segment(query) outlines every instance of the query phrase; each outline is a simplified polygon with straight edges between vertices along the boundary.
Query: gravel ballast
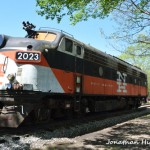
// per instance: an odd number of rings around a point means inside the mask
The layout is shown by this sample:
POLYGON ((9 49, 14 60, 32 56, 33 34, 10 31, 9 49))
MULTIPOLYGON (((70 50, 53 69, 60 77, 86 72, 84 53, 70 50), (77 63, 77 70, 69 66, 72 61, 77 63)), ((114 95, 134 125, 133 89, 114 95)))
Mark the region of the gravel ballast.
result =
MULTIPOLYGON (((85 134, 104 129, 104 128, 116 125, 129 120, 139 117, 149 114, 150 114, 150 109, 145 109, 145 110, 137 112, 133 112, 132 114, 122 115, 123 116, 114 117, 98 121, 91 122, 84 124, 71 127, 68 129, 63 128, 61 129, 56 130, 52 132, 43 130, 39 130, 35 132, 28 134, 25 133, 24 135, 4 135, 0 137, 0 149, 5 150, 20 150, 25 149, 23 150, 34 149, 47 149, 47 147, 58 147, 56 146, 63 147, 64 150, 64 146, 69 148, 70 146, 67 145, 76 145, 77 141, 78 142, 76 137, 80 137, 81 135, 85 134)), ((85 145, 87 146, 83 148, 90 149, 96 149, 92 146, 94 145, 85 145)))

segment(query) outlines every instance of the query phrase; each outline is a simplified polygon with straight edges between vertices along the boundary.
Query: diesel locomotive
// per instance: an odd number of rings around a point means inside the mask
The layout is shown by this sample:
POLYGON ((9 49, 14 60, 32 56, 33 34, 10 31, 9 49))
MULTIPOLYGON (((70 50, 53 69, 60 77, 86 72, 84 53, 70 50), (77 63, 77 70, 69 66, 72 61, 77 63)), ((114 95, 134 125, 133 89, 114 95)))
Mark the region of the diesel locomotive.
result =
POLYGON ((64 116, 64 117, 73 116, 77 114, 83 114, 91 112, 108 111, 118 109, 127 109, 138 108, 142 102, 146 100, 147 94, 147 76, 141 69, 115 57, 107 54, 89 45, 83 43, 75 39, 72 35, 60 30, 48 28, 40 28, 39 30, 35 30, 35 26, 28 22, 23 22, 23 28, 28 34, 24 37, 14 37, 0 34, 0 127, 17 127, 25 121, 44 122, 57 117, 64 116))

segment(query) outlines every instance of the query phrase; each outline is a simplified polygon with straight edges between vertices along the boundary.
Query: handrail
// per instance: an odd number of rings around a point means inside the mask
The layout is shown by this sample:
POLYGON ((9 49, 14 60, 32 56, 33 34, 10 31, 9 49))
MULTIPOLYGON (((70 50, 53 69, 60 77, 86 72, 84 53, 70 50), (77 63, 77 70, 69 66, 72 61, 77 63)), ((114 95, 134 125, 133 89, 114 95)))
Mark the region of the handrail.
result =
POLYGON ((61 32, 62 33, 66 34, 72 37, 73 38, 74 38, 73 35, 67 32, 56 28, 44 27, 40 27, 39 30, 46 29, 57 31, 61 32))
POLYGON ((7 69, 8 61, 8 57, 5 57, 4 63, 3 66, 3 72, 5 73, 7 69))

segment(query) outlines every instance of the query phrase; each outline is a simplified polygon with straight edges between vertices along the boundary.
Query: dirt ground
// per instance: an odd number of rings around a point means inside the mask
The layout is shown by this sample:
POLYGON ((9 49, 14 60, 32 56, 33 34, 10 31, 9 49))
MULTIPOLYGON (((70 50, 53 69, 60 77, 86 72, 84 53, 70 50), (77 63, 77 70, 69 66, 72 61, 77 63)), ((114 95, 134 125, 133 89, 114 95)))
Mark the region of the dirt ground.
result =
POLYGON ((47 145, 46 150, 93 150, 108 150, 106 149, 117 150, 123 149, 132 150, 143 150, 141 149, 149 150, 150 148, 150 115, 148 115, 139 118, 122 123, 102 130, 81 136, 73 138, 72 140, 76 142, 71 143, 67 142, 62 144, 62 143, 55 145, 47 145))

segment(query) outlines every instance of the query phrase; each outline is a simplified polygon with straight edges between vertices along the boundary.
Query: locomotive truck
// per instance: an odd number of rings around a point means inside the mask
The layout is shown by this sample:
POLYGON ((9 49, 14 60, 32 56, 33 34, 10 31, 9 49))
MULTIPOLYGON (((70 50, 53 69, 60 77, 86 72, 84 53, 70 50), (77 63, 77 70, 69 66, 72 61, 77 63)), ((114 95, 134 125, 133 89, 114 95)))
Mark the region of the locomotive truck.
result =
POLYGON ((77 114, 83 114, 91 112, 107 111, 119 109, 127 109, 138 108, 142 102, 146 100, 147 94, 147 76, 141 69, 115 57, 107 54, 91 46, 77 40, 71 35, 63 31, 49 28, 40 28, 39 30, 35 30, 35 26, 28 22, 23 22, 23 28, 27 33, 26 37, 14 37, 0 34, 0 127, 13 127, 15 128, 27 120, 38 122, 44 122, 62 116, 67 117, 71 115, 72 117, 77 114))

